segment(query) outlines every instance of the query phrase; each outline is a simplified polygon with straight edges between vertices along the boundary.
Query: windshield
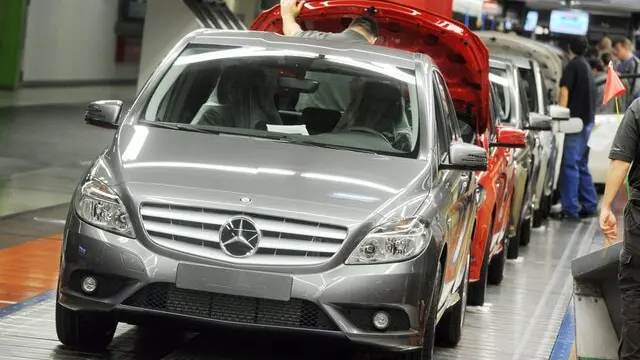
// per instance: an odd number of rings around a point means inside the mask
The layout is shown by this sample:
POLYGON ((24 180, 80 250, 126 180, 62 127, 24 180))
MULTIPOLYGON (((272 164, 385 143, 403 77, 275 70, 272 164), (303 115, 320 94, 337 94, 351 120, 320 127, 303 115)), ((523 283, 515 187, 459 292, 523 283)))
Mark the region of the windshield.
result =
POLYGON ((505 69, 491 68, 490 71, 490 81, 498 97, 497 104, 501 107, 499 113, 501 122, 510 123, 512 115, 511 112, 511 98, 510 93, 509 82, 507 77, 507 73, 505 69))
POLYGON ((412 69, 401 69, 387 64, 357 61, 349 58, 294 51, 259 48, 198 46, 186 49, 177 59, 154 91, 140 119, 141 124, 171 128, 175 130, 209 132, 216 134, 231 134, 272 139, 304 145, 331 147, 335 149, 356 150, 399 156, 416 157, 419 123, 415 74, 412 69))

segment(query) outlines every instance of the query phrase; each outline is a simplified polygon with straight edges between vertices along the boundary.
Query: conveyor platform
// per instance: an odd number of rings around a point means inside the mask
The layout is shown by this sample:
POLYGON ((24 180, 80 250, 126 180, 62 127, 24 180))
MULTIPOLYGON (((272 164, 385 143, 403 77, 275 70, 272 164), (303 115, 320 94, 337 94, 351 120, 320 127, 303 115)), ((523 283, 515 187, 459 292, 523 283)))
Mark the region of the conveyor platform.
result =
MULTIPOLYGON (((521 250, 521 258, 508 263, 506 278, 501 286, 488 288, 488 301, 483 308, 469 308, 462 340, 456 349, 439 349, 436 358, 440 360, 449 359, 519 359, 523 360, 549 359, 572 294, 571 260, 590 251, 597 231, 597 221, 593 219, 579 223, 566 223, 552 222, 545 228, 535 230, 530 245, 521 250)), ((183 332, 173 329, 147 329, 121 324, 114 341, 107 352, 98 354, 79 353, 63 348, 56 338, 54 316, 54 292, 49 292, 24 302, 0 309, 0 359, 143 359, 148 360, 185 359, 261 359, 340 359, 341 345, 286 338, 258 333, 218 332, 202 335, 183 332)))

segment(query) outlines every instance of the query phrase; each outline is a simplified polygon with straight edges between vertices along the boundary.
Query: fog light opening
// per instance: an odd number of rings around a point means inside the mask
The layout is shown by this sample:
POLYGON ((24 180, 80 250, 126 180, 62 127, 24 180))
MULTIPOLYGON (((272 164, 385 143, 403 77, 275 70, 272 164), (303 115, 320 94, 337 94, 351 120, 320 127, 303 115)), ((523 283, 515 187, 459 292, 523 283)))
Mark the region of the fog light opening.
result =
POLYGON ((390 318, 389 314, 383 311, 379 311, 374 314, 374 315, 372 319, 372 322, 374 326, 377 330, 386 330, 389 326, 390 322, 390 318))
POLYGON ((97 288, 98 284, 97 279, 92 276, 87 276, 82 279, 81 287, 82 291, 88 294, 94 293, 97 288))

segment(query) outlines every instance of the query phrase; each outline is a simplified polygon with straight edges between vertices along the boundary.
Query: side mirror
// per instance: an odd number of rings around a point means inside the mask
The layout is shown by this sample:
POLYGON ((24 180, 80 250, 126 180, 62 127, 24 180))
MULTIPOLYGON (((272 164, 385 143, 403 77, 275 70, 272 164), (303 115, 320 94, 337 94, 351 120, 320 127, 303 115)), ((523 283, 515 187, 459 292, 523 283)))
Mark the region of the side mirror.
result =
POLYGON ((488 168, 488 156, 487 151, 483 148, 475 145, 459 142, 457 142, 450 145, 450 162, 441 164, 441 169, 446 169, 466 171, 486 171, 488 168))
POLYGON ((494 147, 513 148, 522 148, 526 147, 526 133, 522 130, 516 128, 500 126, 496 128, 497 134, 495 142, 490 143, 490 146, 494 147))
POLYGON ((123 105, 123 101, 113 100, 105 100, 103 101, 98 101, 90 103, 85 113, 85 122, 88 124, 109 129, 118 129, 118 120, 120 116, 123 105))
POLYGON ((570 118, 570 109, 556 105, 551 105, 550 108, 550 114, 554 121, 568 121, 570 118))
POLYGON ((566 134, 573 134, 580 133, 583 129, 584 126, 581 118, 574 117, 572 118, 571 118, 567 121, 563 121, 558 123, 559 127, 558 132, 566 134))
POLYGON ((551 125, 552 118, 541 114, 535 113, 531 113, 529 117, 529 126, 526 127, 525 130, 544 131, 552 131, 552 123, 551 125))

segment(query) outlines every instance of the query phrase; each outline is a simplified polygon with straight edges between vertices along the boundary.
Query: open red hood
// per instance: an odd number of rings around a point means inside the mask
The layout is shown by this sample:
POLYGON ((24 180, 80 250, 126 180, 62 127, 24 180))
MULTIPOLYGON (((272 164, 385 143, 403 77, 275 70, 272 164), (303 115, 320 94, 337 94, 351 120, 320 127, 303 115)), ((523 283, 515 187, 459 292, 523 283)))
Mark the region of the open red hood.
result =
MULTIPOLYGON (((334 32, 340 32, 348 26, 352 18, 362 15, 372 16, 378 21, 380 28, 379 45, 427 54, 433 59, 444 75, 458 111, 468 112, 476 119, 479 132, 483 134, 489 123, 489 94, 490 90, 489 75, 489 53, 487 48, 479 37, 463 25, 453 20, 431 12, 388 1, 374 0, 331 0, 327 1, 307 1, 297 21, 304 29, 334 32)), ((277 32, 282 34, 282 25, 279 5, 261 13, 251 25, 250 30, 277 32)))

